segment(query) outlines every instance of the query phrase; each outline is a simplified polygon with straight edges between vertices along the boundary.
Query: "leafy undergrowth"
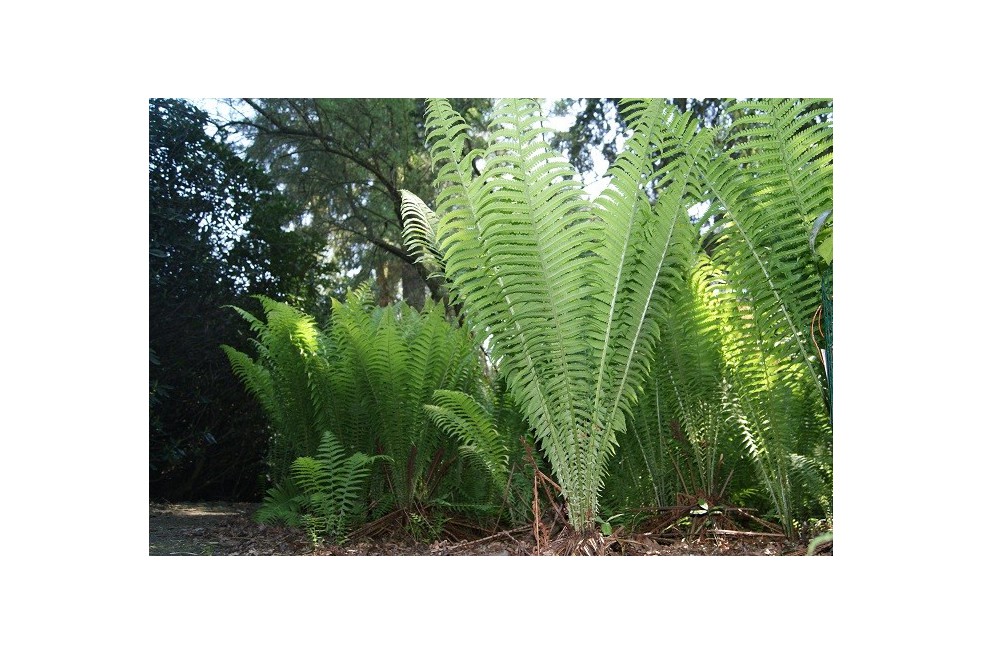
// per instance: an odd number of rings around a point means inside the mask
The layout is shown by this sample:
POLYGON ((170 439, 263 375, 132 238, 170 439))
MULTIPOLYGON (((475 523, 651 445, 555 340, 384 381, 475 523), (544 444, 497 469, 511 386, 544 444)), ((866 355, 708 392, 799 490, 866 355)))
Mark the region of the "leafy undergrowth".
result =
MULTIPOLYGON (((531 525, 481 538, 458 542, 443 540, 425 544, 393 537, 354 540, 344 545, 312 545, 303 530, 257 524, 252 518, 260 505, 248 503, 212 503, 150 504, 149 537, 149 555, 213 555, 412 556, 488 555, 501 556, 546 555, 566 554, 571 548, 571 543, 560 534, 545 543, 542 537, 537 545, 531 525)), ((580 550, 609 555, 638 555, 701 556, 737 555, 751 556, 806 555, 806 541, 789 540, 776 534, 706 528, 694 536, 675 529, 624 534, 616 528, 610 536, 598 536, 588 543, 576 544, 580 550)), ((820 546, 816 555, 832 555, 832 542, 820 546)))

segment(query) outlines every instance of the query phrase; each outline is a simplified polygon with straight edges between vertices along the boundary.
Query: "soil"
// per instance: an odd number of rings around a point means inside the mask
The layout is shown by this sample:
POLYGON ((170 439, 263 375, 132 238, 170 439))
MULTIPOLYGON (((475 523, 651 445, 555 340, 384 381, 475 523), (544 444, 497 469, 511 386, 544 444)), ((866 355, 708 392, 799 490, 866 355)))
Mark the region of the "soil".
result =
MULTIPOLYGON (((466 541, 439 540, 429 544, 396 537, 354 538, 344 545, 322 544, 314 546, 302 529, 257 524, 252 518, 259 505, 250 503, 201 502, 168 504, 150 503, 149 538, 149 555, 189 556, 193 555, 328 556, 410 555, 416 556, 465 555, 492 555, 505 556, 569 554, 573 551, 587 554, 697 556, 738 555, 753 556, 806 555, 807 539, 791 540, 774 533, 706 528, 693 535, 673 529, 624 534, 617 530, 611 535, 573 544, 561 534, 536 543, 532 525, 466 541)), ((832 542, 817 548, 817 555, 832 555, 832 542)))

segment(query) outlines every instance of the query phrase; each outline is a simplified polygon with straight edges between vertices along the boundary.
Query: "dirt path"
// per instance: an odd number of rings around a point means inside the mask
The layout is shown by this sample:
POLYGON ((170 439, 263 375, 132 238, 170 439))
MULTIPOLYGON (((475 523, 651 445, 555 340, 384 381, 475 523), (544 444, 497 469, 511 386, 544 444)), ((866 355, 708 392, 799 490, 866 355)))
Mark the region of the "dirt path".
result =
POLYGON ((305 554, 311 550, 302 531, 258 525, 251 519, 259 505, 250 503, 234 503, 207 502, 203 503, 150 504, 149 555, 282 555, 305 554))

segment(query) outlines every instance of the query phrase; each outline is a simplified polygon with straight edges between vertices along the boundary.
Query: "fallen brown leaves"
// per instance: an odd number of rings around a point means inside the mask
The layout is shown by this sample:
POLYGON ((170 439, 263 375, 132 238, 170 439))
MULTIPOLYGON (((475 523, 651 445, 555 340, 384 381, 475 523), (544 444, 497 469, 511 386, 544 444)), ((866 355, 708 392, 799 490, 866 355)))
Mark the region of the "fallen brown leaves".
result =
MULTIPOLYGON (((259 505, 245 503, 150 504, 150 555, 242 555, 265 556, 294 555, 343 556, 497 556, 560 555, 578 553, 637 556, 748 556, 805 555, 807 543, 793 541, 776 534, 743 530, 705 528, 695 535, 674 531, 641 531, 627 535, 618 529, 609 536, 598 534, 583 538, 561 533, 544 544, 540 530, 537 541, 532 525, 525 526, 466 541, 442 540, 426 544, 416 543, 408 539, 382 535, 354 540, 344 545, 323 544, 314 548, 301 529, 259 525, 251 519, 259 505)), ((832 555, 832 546, 831 542, 818 550, 818 555, 832 555)))

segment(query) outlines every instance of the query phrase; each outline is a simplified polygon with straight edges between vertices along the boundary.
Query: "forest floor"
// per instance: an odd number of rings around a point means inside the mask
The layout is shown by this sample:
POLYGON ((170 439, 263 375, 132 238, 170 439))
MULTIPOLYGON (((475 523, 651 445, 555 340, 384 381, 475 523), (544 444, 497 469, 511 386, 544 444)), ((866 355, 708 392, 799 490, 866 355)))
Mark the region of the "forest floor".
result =
MULTIPOLYGON (((564 541, 561 535, 548 540, 541 537, 537 545, 532 525, 466 541, 436 541, 432 543, 417 543, 410 540, 391 538, 354 538, 342 546, 323 544, 315 547, 301 529, 256 524, 253 518, 259 504, 245 503, 203 502, 169 504, 149 503, 149 555, 304 555, 327 556, 405 555, 418 556, 463 555, 531 555, 537 552, 543 555, 563 554, 564 541)), ((594 539, 588 547, 592 552, 608 555, 658 555, 681 556, 751 555, 755 556, 806 555, 806 540, 790 540, 778 534, 743 530, 728 530, 704 526, 698 533, 683 533, 677 529, 621 534, 617 529, 611 536, 594 539)), ((832 555, 832 542, 819 548, 815 554, 832 555)))

